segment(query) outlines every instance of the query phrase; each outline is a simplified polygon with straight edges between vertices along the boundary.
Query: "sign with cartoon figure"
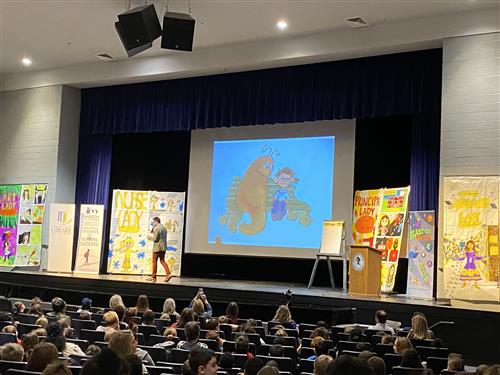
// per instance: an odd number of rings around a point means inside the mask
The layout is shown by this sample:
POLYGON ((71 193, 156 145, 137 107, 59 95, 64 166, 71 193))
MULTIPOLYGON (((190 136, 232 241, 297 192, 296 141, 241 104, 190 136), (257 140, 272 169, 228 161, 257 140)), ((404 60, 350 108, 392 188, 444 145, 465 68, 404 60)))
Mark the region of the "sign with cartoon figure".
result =
POLYGON ((104 205, 92 205, 82 204, 80 208, 80 214, 79 231, 77 249, 75 264, 75 271, 78 272, 98 274, 101 255, 104 212, 104 205))
MULTIPOLYGON (((112 273, 149 275, 152 271, 151 265, 152 251, 152 242, 147 240, 150 232, 150 224, 153 217, 159 217, 167 229, 167 249, 166 260, 170 267, 173 275, 180 276, 180 270, 182 250, 182 236, 184 221, 184 210, 185 202, 184 193, 176 193, 147 191, 113 190, 113 197, 108 254, 108 272, 112 273)), ((163 271, 161 266, 159 272, 163 271)))
POLYGON ((292 248, 319 248, 322 234, 323 221, 332 218, 334 151, 335 136, 320 137, 288 138, 225 141, 214 141, 208 235, 208 242, 213 244, 285 247, 292 248))
POLYGON ((409 240, 407 289, 407 296, 427 298, 432 298, 433 287, 434 283, 434 246, 435 216, 434 211, 411 211, 409 214, 409 230, 408 234, 409 240))
POLYGON ((0 233, 1 241, 0 266, 13 266, 15 262, 18 236, 18 222, 19 206, 21 189, 21 185, 2 185, 0 188, 0 233))
POLYGON ((496 301, 500 300, 499 287, 499 259, 498 254, 499 200, 500 178, 496 176, 479 176, 475 177, 444 177, 443 249, 440 254, 443 260, 444 286, 445 297, 453 299, 462 299, 496 301))
POLYGON ((352 245, 364 245, 374 247, 375 227, 375 223, 381 206, 382 200, 383 189, 372 190, 356 191, 354 199, 353 210, 352 241, 352 245))

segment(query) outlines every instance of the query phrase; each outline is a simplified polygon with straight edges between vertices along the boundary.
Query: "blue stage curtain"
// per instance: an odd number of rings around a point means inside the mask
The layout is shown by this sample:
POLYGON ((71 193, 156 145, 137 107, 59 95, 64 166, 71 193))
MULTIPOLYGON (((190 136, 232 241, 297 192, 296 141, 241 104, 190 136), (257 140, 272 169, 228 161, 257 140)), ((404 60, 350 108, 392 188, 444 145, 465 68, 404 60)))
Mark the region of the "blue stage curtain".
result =
POLYGON ((112 135, 82 135, 81 133, 79 143, 78 166, 77 174, 76 195, 75 200, 77 205, 84 204, 102 204, 107 206, 109 193, 112 152, 112 135))
MULTIPOLYGON (((95 152, 89 159, 80 160, 77 202, 86 203, 82 198, 103 201, 105 184, 100 184, 87 173, 94 170, 103 179, 98 161, 99 157, 108 158, 111 152, 111 141, 88 142, 84 134, 92 138, 101 135, 160 132, 209 128, 339 119, 383 117, 405 115, 414 115, 411 182, 411 208, 419 210, 428 209, 437 209, 437 197, 439 173, 439 150, 442 49, 429 50, 282 68, 172 80, 86 89, 82 90, 81 124, 80 129, 84 143, 80 142, 81 154, 88 155, 95 152)), ((397 143, 397 133, 393 139, 397 143)))

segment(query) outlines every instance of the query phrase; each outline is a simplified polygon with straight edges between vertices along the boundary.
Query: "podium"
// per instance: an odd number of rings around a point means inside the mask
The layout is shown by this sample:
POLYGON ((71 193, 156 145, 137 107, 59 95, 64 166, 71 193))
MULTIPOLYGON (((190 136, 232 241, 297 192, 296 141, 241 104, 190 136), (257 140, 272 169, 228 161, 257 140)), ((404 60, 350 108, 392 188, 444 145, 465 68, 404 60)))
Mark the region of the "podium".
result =
POLYGON ((381 253, 375 249, 368 246, 351 246, 350 260, 349 265, 349 294, 355 295, 374 296, 380 295, 381 287, 381 253))

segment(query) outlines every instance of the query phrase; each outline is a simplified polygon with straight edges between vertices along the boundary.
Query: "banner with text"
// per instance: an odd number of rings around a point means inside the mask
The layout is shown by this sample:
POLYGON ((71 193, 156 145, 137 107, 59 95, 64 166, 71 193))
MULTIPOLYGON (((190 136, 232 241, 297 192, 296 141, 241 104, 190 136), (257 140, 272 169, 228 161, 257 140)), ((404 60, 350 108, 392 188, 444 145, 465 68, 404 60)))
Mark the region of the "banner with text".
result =
POLYGON ((63 204, 55 203, 50 205, 49 245, 48 252, 48 271, 53 272, 71 272, 71 267, 73 251, 74 231, 75 204, 63 204))
POLYGON ((98 274, 99 272, 99 265, 101 257, 102 242, 104 211, 104 205, 92 205, 82 204, 80 209, 79 233, 75 265, 75 271, 78 272, 98 274))
POLYGON ((375 190, 370 190, 356 191, 355 194, 353 208, 352 240, 352 245, 365 245, 374 247, 375 224, 382 201, 383 189, 379 189, 375 190))
MULTIPOLYGON (((151 229, 151 222, 153 217, 158 216, 167 230, 167 246, 166 261, 171 269, 173 275, 180 276, 180 270, 182 250, 182 237, 184 217, 185 193, 174 193, 166 192, 144 191, 114 190, 111 218, 109 247, 108 252, 108 272, 124 274, 151 274, 152 270, 152 242, 147 240, 147 236, 151 229)), ((159 274, 165 274, 161 265, 158 269, 159 274)))
POLYGON ((413 297, 432 298, 434 279, 435 247, 435 240, 434 236, 435 228, 435 215, 434 211, 411 211, 409 214, 409 241, 407 291, 407 295, 413 297))
POLYGON ((443 246, 440 250, 440 255, 443 259, 444 285, 445 297, 453 299, 500 301, 499 284, 499 200, 500 176, 483 176, 467 177, 444 177, 443 222, 443 246))

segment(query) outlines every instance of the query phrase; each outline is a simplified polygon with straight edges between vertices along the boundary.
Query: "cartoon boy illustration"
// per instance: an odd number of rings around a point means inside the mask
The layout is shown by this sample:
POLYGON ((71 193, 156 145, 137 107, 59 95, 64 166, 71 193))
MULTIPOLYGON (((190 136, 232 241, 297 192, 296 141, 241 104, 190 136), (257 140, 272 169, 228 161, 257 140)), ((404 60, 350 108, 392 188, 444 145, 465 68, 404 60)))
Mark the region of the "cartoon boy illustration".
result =
POLYGON ((294 178, 292 170, 288 167, 284 167, 277 172, 274 182, 279 186, 273 198, 273 205, 271 211, 271 216, 273 221, 277 221, 283 219, 287 213, 287 205, 289 198, 287 190, 290 184, 298 181, 300 179, 294 178))

